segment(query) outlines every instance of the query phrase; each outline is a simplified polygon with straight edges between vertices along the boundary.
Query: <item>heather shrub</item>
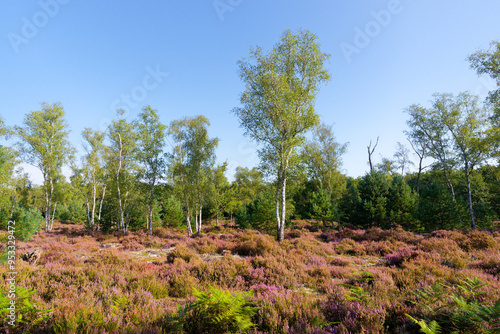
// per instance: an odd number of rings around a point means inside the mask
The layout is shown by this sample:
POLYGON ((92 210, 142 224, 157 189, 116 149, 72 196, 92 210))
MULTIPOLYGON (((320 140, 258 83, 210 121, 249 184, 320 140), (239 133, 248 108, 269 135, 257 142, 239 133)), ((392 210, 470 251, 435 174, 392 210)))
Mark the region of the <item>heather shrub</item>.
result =
POLYGON ((169 282, 169 288, 168 292, 169 296, 180 298, 183 298, 190 294, 197 285, 198 287, 199 280, 192 276, 190 272, 182 272, 177 275, 170 277, 169 282))
POLYGON ((346 254, 358 256, 367 254, 366 253, 364 247, 360 244, 351 239, 347 238, 348 239, 343 239, 339 244, 335 246, 335 250, 339 253, 342 254, 346 254))
POLYGON ((384 257, 385 262, 389 266, 393 266, 400 267, 403 262, 409 261, 415 259, 422 252, 414 250, 413 250, 407 247, 401 247, 403 248, 399 248, 396 252, 390 254, 386 254, 384 257))
POLYGON ((320 309, 320 301, 313 295, 299 291, 294 291, 285 289, 281 286, 261 284, 252 286, 258 305, 261 306, 257 313, 255 322, 259 331, 266 333, 313 333, 326 325, 323 314, 320 309))
POLYGON ((318 238, 322 241, 326 243, 330 243, 329 242, 338 240, 338 232, 330 230, 321 232, 318 238))
POLYGON ((167 262, 170 263, 174 263, 175 258, 176 259, 181 259, 188 263, 195 259, 199 258, 198 254, 194 252, 194 251, 182 244, 178 244, 174 250, 167 255, 167 262))
POLYGON ((364 231, 360 230, 354 230, 350 228, 344 227, 338 233, 338 238, 343 239, 348 239, 348 238, 357 240, 361 239, 362 235, 363 233, 364 235, 364 231))
POLYGON ((385 241, 365 242, 363 244, 367 254, 377 256, 383 256, 387 254, 392 253, 400 248, 406 247, 405 243, 398 241, 389 241, 383 240, 385 241))
POLYGON ((258 256, 251 260, 252 265, 255 269, 262 268, 264 283, 270 285, 292 287, 297 284, 302 284, 307 274, 305 273, 306 269, 305 264, 296 262, 284 256, 280 257, 264 257, 258 256))
POLYGON ((342 267, 349 266, 351 262, 346 259, 341 257, 335 257, 331 262, 330 264, 334 266, 338 266, 342 267))
POLYGON ((387 231, 383 230, 379 227, 372 227, 364 231, 363 235, 361 236, 362 240, 371 241, 375 241, 386 240, 388 234, 387 231))
POLYGON ((206 238, 201 239, 201 238, 195 242, 194 247, 198 253, 202 254, 211 253, 216 253, 220 250, 217 244, 211 240, 210 240, 206 238))
POLYGON ((137 251, 142 250, 145 248, 138 237, 134 236, 133 237, 129 237, 125 238, 121 241, 121 245, 122 245, 124 250, 137 251))
POLYGON ((214 260, 208 263, 204 263, 197 268, 198 273, 198 277, 202 283, 215 285, 226 288, 244 288, 244 281, 243 276, 247 276, 253 270, 249 262, 234 259, 230 254, 226 254, 223 258, 214 260))
POLYGON ((179 307, 178 314, 172 319, 179 331, 183 333, 211 333, 215 334, 232 333, 244 333, 249 331, 254 325, 251 320, 258 309, 256 306, 249 293, 239 292, 234 292, 216 289, 210 286, 207 293, 193 289, 193 295, 197 300, 182 307, 179 307))
POLYGON ((500 252, 496 249, 489 249, 484 251, 484 253, 480 254, 476 254, 476 256, 480 256, 480 258, 472 264, 472 268, 477 268, 483 270, 484 272, 494 276, 500 277, 500 252))
POLYGON ((303 235, 302 234, 301 230, 295 229, 294 229, 287 233, 286 232, 285 238, 296 239, 294 238, 299 238, 303 235))
MULTIPOLYGON (((98 253, 99 254, 92 258, 98 261, 99 262, 103 265, 113 265, 117 266, 119 265, 123 265, 127 263, 130 263, 131 260, 127 253, 125 253, 113 248, 109 249, 103 250, 98 253)), ((88 261, 91 263, 94 261, 90 260, 88 261)))
POLYGON ((437 256, 434 257, 436 261, 449 267, 458 269, 463 268, 467 265, 468 257, 466 253, 461 249, 455 241, 451 239, 430 237, 432 238, 422 240, 417 247, 422 251, 430 253, 431 257, 433 254, 437 256))
POLYGON ((467 236, 469 240, 469 245, 470 249, 476 250, 480 250, 490 248, 498 247, 497 243, 491 234, 487 232, 476 231, 472 231, 467 234, 467 236))
POLYGON ((382 333, 384 329, 383 324, 387 314, 383 307, 376 305, 376 302, 370 299, 369 295, 363 294, 354 295, 340 287, 330 295, 328 299, 323 305, 323 311, 327 322, 332 323, 329 328, 332 333, 382 333))
POLYGON ((233 252, 243 256, 255 256, 276 255, 279 251, 279 244, 276 243, 271 236, 258 233, 259 232, 252 232, 250 233, 242 234, 239 239, 239 243, 234 247, 233 252))

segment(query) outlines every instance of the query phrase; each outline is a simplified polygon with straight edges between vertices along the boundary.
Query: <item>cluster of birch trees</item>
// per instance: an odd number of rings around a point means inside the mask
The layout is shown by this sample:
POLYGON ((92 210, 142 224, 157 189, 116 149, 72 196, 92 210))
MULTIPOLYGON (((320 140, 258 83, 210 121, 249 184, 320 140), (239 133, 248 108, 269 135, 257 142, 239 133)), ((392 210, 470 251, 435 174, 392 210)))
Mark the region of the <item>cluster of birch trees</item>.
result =
MULTIPOLYGON (((240 98, 241 105, 232 111, 248 136, 259 144, 260 165, 258 169, 239 168, 231 185, 226 178, 227 163, 217 164, 215 154, 219 139, 208 135, 209 120, 204 116, 188 117, 172 121, 168 126, 161 123, 158 111, 146 105, 135 120, 128 121, 122 109, 104 132, 86 128, 82 133, 85 153, 79 160, 68 138, 69 129, 62 105, 43 103, 40 109, 27 113, 22 125, 9 128, 0 122, 0 136, 18 138, 15 147, 0 146, 1 214, 8 218, 18 205, 31 206, 38 202, 45 219, 45 231, 51 231, 61 197, 71 192, 75 198, 74 210, 84 209, 88 228, 114 228, 126 234, 132 224, 137 228, 145 228, 152 234, 154 223, 182 214, 189 235, 201 232, 203 219, 239 215, 239 221, 264 220, 269 224, 275 223, 277 241, 283 241, 285 224, 291 218, 315 218, 340 225, 341 220, 356 225, 359 218, 373 225, 381 218, 384 222, 425 220, 425 212, 419 216, 415 213, 424 206, 421 194, 441 182, 449 193, 458 220, 464 224, 456 189, 456 183, 464 181, 470 228, 476 228, 475 206, 480 202, 477 188, 483 186, 490 193, 480 200, 488 205, 492 218, 500 213, 499 164, 500 89, 490 92, 486 102, 467 92, 457 94, 435 94, 429 108, 416 103, 405 110, 409 116, 407 134, 409 143, 418 161, 415 172, 409 174, 409 166, 413 164, 410 150, 400 142, 392 159, 384 157, 378 165, 373 162, 378 139, 367 147, 370 172, 362 178, 354 179, 341 174, 341 158, 348 145, 336 142, 332 127, 321 123, 315 109, 315 99, 320 87, 331 79, 325 64, 330 56, 322 52, 316 36, 308 31, 301 30, 295 33, 286 30, 277 44, 267 53, 258 47, 251 49, 249 58, 239 61, 240 76, 245 86, 240 98), (15 173, 15 166, 20 160, 40 168, 44 181, 38 194, 24 190, 32 187, 26 177, 15 173), (61 173, 64 165, 71 166, 72 173, 69 184, 61 173), (270 202, 273 213, 269 216, 270 202)), ((476 52, 469 57, 470 65, 480 75, 489 75, 500 85, 500 43, 494 42, 489 50, 476 52)), ((417 224, 411 223, 414 229, 423 229, 417 224)))

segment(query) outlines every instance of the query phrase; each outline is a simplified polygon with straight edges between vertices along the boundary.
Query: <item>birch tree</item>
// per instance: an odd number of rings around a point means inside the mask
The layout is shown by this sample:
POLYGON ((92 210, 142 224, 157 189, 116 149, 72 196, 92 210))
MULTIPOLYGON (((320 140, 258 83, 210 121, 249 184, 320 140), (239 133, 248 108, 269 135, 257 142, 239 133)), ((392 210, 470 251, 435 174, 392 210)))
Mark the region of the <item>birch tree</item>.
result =
POLYGON ((471 183, 471 174, 474 168, 485 162, 490 153, 490 145, 489 134, 492 129, 489 123, 489 114, 488 109, 480 107, 478 101, 478 97, 465 92, 460 94, 455 98, 449 96, 452 100, 448 109, 442 110, 443 114, 443 121, 446 127, 449 131, 453 140, 453 147, 462 166, 466 181, 468 208, 470 216, 471 228, 475 230, 476 226, 472 202, 471 183))
POLYGON ((218 144, 218 138, 209 138, 207 129, 210 124, 207 118, 203 116, 192 117, 173 121, 169 128, 169 132, 174 141, 174 151, 171 157, 170 169, 175 181, 182 189, 186 211, 186 218, 188 235, 192 235, 191 218, 194 212, 196 227, 196 233, 200 235, 202 226, 202 212, 204 200, 204 191, 209 180, 210 171, 215 161, 215 150, 218 144))
POLYGON ((124 111, 118 109, 117 114, 119 118, 112 121, 108 128, 108 137, 110 145, 107 149, 107 153, 109 161, 109 167, 113 170, 116 189, 117 201, 117 228, 126 234, 128 228, 128 224, 125 220, 125 206, 130 190, 130 183, 131 171, 133 170, 135 161, 134 161, 136 146, 136 136, 133 130, 133 125, 124 118, 123 119, 124 111))
POLYGON ((135 123, 135 127, 138 137, 138 145, 137 154, 138 160, 141 166, 140 178, 145 180, 149 184, 148 219, 148 228, 149 234, 152 234, 153 220, 154 192, 155 186, 162 177, 166 168, 166 163, 163 150, 165 145, 166 126, 160 122, 158 112, 149 106, 143 108, 138 120, 135 123))
POLYGON ((68 140, 69 131, 67 122, 64 118, 65 114, 63 107, 60 103, 49 104, 44 102, 41 105, 41 110, 33 111, 26 114, 23 122, 23 126, 16 126, 15 130, 21 139, 19 146, 19 151, 23 161, 36 167, 42 172, 43 178, 43 185, 45 197, 45 228, 46 232, 50 232, 53 226, 52 209, 55 181, 57 177, 61 172, 62 166, 69 161, 73 153, 73 150, 68 140))
POLYGON ((268 166, 276 177, 275 208, 275 213, 277 224, 277 241, 283 241, 286 212, 286 183, 290 167, 290 160, 295 151, 304 141, 304 134, 318 124, 319 119, 314 107, 317 94, 321 85, 330 79, 329 73, 325 68, 325 62, 330 56, 321 52, 317 37, 308 31, 302 30, 295 34, 288 30, 283 33, 279 43, 274 46, 271 51, 266 54, 258 47, 250 50, 250 60, 239 60, 240 76, 245 84, 245 89, 240 97, 241 107, 234 108, 233 112, 238 118, 247 135, 262 145, 259 151, 262 163, 268 166))
MULTIPOLYGON (((97 207, 97 201, 100 197, 100 203, 104 200, 105 190, 106 186, 104 173, 104 145, 105 133, 100 131, 96 131, 86 127, 82 133, 84 141, 84 148, 86 153, 83 158, 83 165, 82 172, 85 191, 84 195, 86 203, 87 215, 87 222, 90 229, 95 228, 95 221, 96 215, 100 220, 100 211, 97 207)), ((103 205, 99 204, 99 209, 103 205)))

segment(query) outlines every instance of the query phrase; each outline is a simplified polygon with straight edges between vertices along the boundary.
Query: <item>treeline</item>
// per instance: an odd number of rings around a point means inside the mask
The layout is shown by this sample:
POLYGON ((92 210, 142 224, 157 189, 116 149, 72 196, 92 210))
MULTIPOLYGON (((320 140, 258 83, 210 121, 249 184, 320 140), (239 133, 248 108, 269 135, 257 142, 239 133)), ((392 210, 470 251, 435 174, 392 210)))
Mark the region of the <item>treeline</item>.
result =
MULTIPOLYGON (((219 140, 209 135, 209 120, 203 116, 187 117, 162 125, 157 110, 146 105, 134 120, 127 120, 121 110, 104 132, 86 128, 82 133, 85 154, 78 159, 68 138, 69 128, 62 105, 43 103, 40 109, 26 114, 22 125, 10 128, 1 123, 0 136, 17 138, 15 146, 0 146, 0 220, 4 227, 9 218, 35 232, 42 215, 46 231, 51 231, 54 220, 82 222, 92 229, 128 231, 146 228, 151 233, 154 226, 185 225, 189 235, 202 232, 202 222, 232 219, 241 227, 260 229, 276 233, 277 240, 283 240, 284 226, 294 219, 314 219, 329 226, 381 227, 389 228, 397 224, 407 229, 420 232, 441 229, 491 227, 500 214, 499 115, 498 91, 491 92, 485 104, 471 94, 436 94, 428 107, 416 104, 405 109, 409 116, 407 134, 409 148, 399 142, 394 156, 376 164, 372 161, 379 140, 367 146, 370 173, 355 179, 342 175, 342 157, 348 145, 336 142, 332 127, 321 123, 313 107, 319 85, 331 79, 323 64, 329 56, 321 52, 314 35, 300 30, 296 35, 287 30, 270 54, 263 54, 260 48, 252 49, 249 60, 240 61, 240 74, 246 88, 241 95, 241 106, 233 110, 246 134, 260 144, 261 165, 257 168, 237 168, 232 183, 226 177, 227 163, 217 164, 215 153, 219 140), (33 185, 26 174, 15 172, 20 161, 35 165, 43 174, 43 185, 33 185), (72 174, 68 181, 60 172, 65 165, 71 167, 72 174), (310 130, 313 134, 308 141, 305 136, 310 130), (411 156, 418 157, 416 163, 411 161, 411 156), (408 173, 412 164, 416 172, 408 173)), ((480 74, 487 74, 499 81, 500 44, 494 42, 490 51, 480 51, 470 56, 471 65, 480 74)))

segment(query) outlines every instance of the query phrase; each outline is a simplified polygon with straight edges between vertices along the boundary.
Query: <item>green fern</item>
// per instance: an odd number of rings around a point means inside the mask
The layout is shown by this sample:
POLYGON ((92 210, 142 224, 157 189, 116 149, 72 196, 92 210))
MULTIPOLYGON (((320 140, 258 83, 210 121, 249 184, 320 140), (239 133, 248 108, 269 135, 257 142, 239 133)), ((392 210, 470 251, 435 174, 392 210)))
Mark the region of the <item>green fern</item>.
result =
POLYGON ((451 288, 441 284, 437 283, 429 287, 418 290, 412 293, 417 297, 417 301, 412 301, 414 304, 426 309, 430 312, 431 318, 438 319, 439 325, 435 320, 428 324, 423 320, 417 320, 408 315, 406 315, 421 327, 421 331, 425 333, 433 333, 432 330, 439 330, 443 328, 447 331, 453 331, 452 334, 466 333, 473 334, 500 334, 500 300, 494 306, 486 305, 481 305, 478 297, 486 293, 482 289, 486 284, 476 277, 461 281, 457 286, 461 294, 450 293, 451 288), (451 299, 452 303, 443 303, 449 299, 451 299), (437 307, 433 305, 442 305, 437 307))
MULTIPOLYGON (((30 290, 17 286, 16 287, 15 291, 16 299, 16 324, 24 327, 25 328, 29 328, 46 321, 50 318, 50 314, 54 309, 44 310, 40 310, 38 304, 32 303, 31 298, 34 292, 30 290)), ((2 319, 6 319, 9 313, 10 299, 4 294, 0 292, 0 316, 2 319)))
POLYGON ((435 321, 431 321, 428 325, 424 320, 418 320, 414 318, 407 314, 405 315, 408 317, 414 322, 420 326, 420 330, 422 333, 429 334, 440 334, 441 332, 441 328, 439 324, 435 321))
POLYGON ((181 333, 244 333, 251 329, 254 325, 251 320, 259 308, 254 306, 252 302, 250 293, 233 293, 230 291, 220 290, 210 286, 207 292, 203 292, 193 288, 193 295, 198 300, 183 307, 179 307, 178 316, 170 319, 176 332, 181 333))
POLYGON ((447 306, 447 304, 441 302, 445 301, 448 296, 446 289, 445 291, 446 286, 438 282, 431 286, 416 290, 411 293, 417 297, 417 301, 409 301, 414 304, 425 308, 432 314, 436 313, 447 306), (440 304, 442 306, 435 306, 440 304))

